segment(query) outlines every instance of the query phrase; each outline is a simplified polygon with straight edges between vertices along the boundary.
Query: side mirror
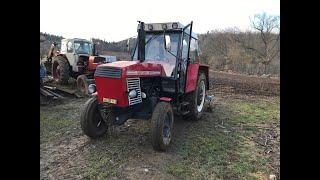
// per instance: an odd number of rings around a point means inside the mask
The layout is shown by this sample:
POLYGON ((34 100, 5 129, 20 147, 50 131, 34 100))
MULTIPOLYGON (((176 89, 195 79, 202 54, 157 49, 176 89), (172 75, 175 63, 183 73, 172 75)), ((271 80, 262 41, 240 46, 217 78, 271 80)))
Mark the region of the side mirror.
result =
POLYGON ((165 49, 170 52, 171 50, 171 40, 169 35, 164 35, 164 41, 165 49))

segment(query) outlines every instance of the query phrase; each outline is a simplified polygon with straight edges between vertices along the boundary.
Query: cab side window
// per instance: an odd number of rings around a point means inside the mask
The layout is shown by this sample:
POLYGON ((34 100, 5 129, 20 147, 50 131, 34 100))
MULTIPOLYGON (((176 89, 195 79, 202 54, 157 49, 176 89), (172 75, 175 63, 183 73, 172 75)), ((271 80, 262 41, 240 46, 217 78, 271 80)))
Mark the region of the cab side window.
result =
POLYGON ((198 43, 196 39, 192 38, 191 37, 190 48, 190 62, 192 63, 197 62, 195 61, 199 59, 199 54, 198 49, 199 51, 198 44, 198 43))
POLYGON ((72 53, 73 51, 73 46, 72 42, 69 41, 67 44, 67 51, 68 53, 72 53))
POLYGON ((185 33, 184 32, 182 43, 182 58, 185 62, 188 58, 188 51, 189 39, 189 35, 185 33))
POLYGON ((61 44, 61 53, 66 53, 67 51, 67 44, 64 40, 61 44))
POLYGON ((198 40, 195 38, 191 36, 191 40, 189 41, 190 35, 190 29, 188 28, 184 31, 183 35, 182 44, 182 58, 183 60, 187 60, 188 58, 188 51, 189 43, 190 41, 190 48, 189 53, 190 63, 193 63, 199 60, 199 53, 198 40))

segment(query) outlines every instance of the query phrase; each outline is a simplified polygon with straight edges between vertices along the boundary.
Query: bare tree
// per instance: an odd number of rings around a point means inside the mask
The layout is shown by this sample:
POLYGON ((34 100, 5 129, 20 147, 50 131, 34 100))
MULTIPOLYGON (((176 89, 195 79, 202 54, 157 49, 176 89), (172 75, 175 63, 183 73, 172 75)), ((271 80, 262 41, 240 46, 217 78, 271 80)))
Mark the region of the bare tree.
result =
POLYGON ((255 15, 251 22, 252 27, 257 30, 260 34, 260 39, 262 40, 263 44, 263 48, 260 49, 255 47, 249 47, 249 50, 250 49, 257 53, 261 60, 260 63, 264 64, 264 71, 266 75, 267 67, 271 62, 272 60, 276 58, 280 51, 280 47, 278 44, 280 41, 280 17, 278 16, 268 15, 265 13, 261 13, 263 14, 259 14, 255 15))

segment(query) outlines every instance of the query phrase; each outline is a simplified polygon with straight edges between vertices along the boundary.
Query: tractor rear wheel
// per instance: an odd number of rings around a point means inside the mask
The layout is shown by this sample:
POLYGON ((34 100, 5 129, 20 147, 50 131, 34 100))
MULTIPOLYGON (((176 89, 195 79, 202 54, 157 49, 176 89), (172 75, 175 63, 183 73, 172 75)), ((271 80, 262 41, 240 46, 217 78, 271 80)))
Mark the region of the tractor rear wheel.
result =
POLYGON ((166 102, 159 102, 156 106, 152 115, 151 121, 152 125, 152 144, 154 149, 158 151, 165 151, 168 147, 169 146, 171 141, 174 118, 173 112, 172 108, 170 104, 166 102))
POLYGON ((107 122, 105 122, 101 115, 100 111, 98 108, 98 101, 96 97, 94 97, 90 99, 85 103, 85 107, 81 114, 80 121, 82 130, 84 133, 86 135, 93 139, 95 139, 101 136, 107 131, 108 127, 108 126, 107 122))
POLYGON ((87 95, 88 93, 88 79, 86 75, 82 75, 78 76, 76 81, 77 83, 77 89, 81 95, 87 95))
POLYGON ((52 72, 52 76, 55 82, 62 84, 67 84, 69 79, 69 65, 66 58, 63 56, 57 56, 53 57, 52 65, 52 69, 51 74, 52 72))
POLYGON ((205 108, 205 104, 206 86, 206 77, 204 73, 202 72, 200 72, 198 78, 197 86, 195 91, 188 95, 187 96, 187 100, 189 103, 189 110, 190 112, 186 116, 187 119, 198 120, 200 119, 202 115, 205 108))

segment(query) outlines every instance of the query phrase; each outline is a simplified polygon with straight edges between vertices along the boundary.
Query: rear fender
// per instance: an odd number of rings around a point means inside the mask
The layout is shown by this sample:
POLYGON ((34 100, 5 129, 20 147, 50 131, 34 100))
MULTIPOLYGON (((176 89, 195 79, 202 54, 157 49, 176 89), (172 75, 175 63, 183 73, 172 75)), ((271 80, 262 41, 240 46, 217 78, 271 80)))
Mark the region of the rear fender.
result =
POLYGON ((209 87, 209 66, 200 64, 199 63, 195 63, 193 64, 189 64, 187 70, 187 75, 186 86, 185 93, 189 93, 190 92, 195 91, 195 90, 197 86, 199 72, 204 72, 207 80, 206 83, 206 88, 208 91, 209 87))
POLYGON ((204 72, 206 77, 206 90, 209 90, 209 66, 200 64, 199 68, 199 72, 204 72))

